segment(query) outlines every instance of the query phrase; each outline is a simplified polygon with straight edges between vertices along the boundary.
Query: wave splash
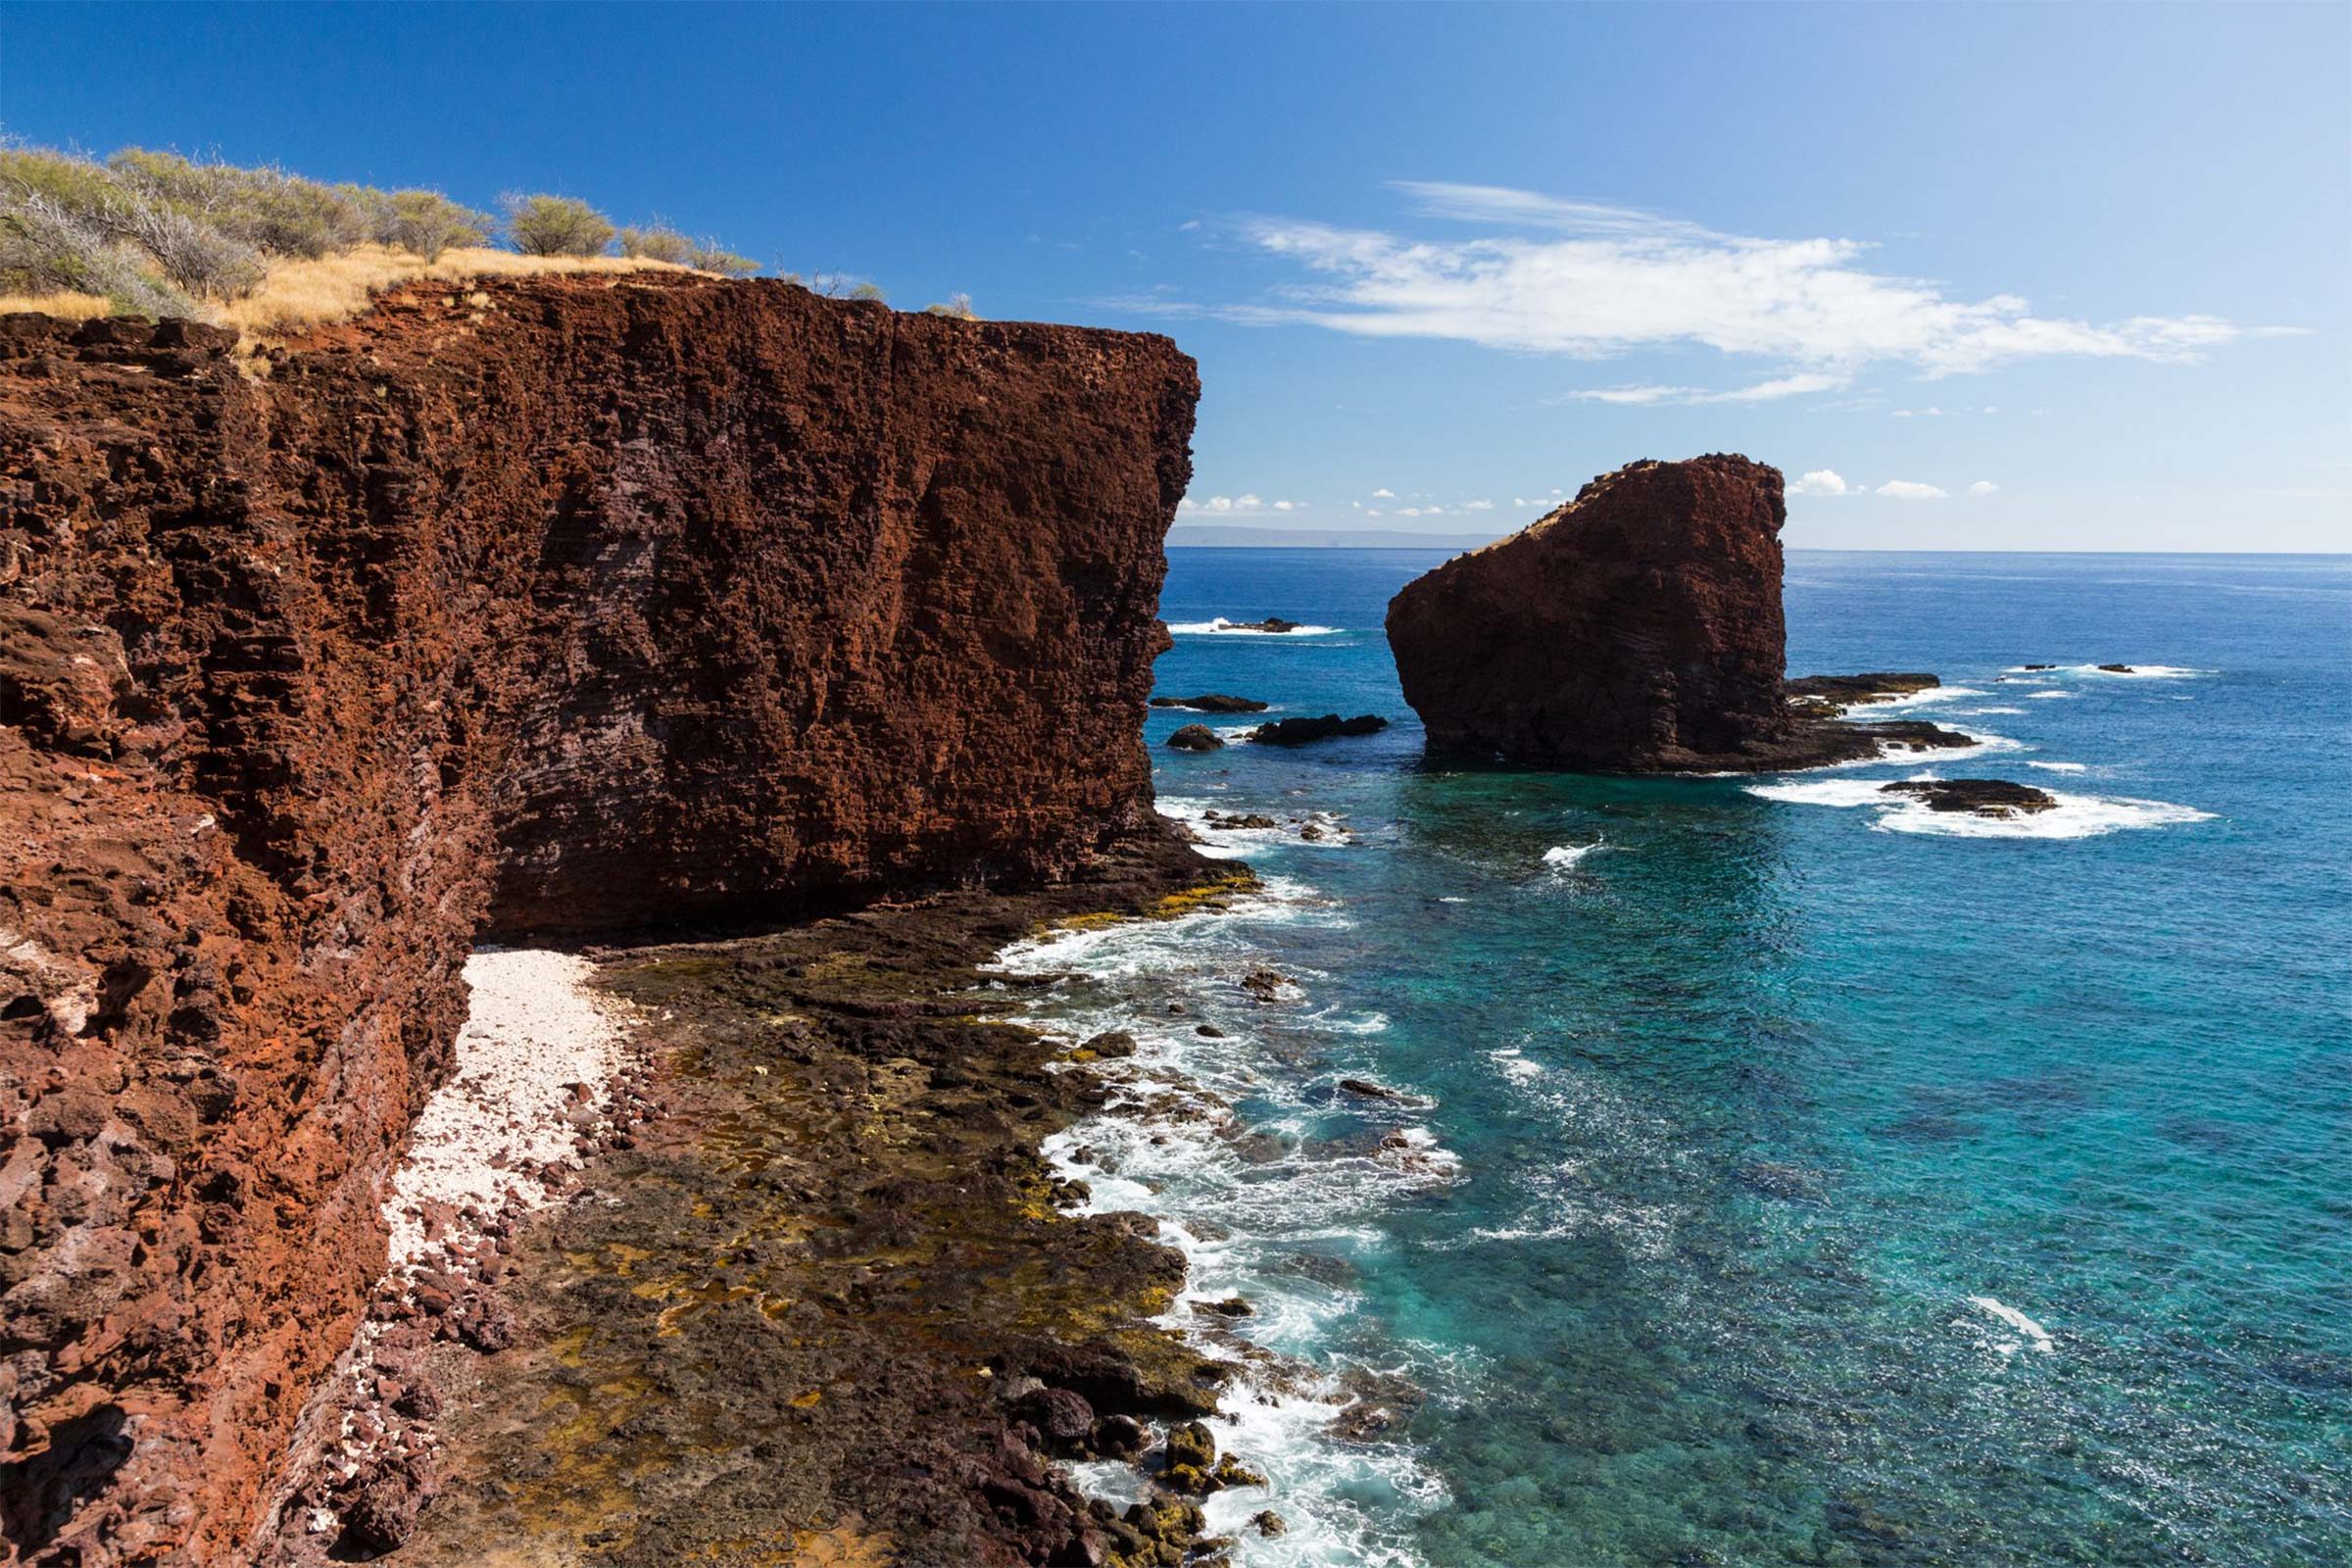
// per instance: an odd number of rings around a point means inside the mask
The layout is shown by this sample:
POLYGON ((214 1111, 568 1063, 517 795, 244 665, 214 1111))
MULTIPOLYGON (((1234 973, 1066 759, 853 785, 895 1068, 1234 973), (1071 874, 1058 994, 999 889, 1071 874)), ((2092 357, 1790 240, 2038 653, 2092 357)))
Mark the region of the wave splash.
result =
MULTIPOLYGON (((2212 819, 2213 813, 2165 802, 2049 792, 2057 805, 2046 810, 2010 816, 1984 816, 1969 812, 1937 811, 1912 797, 1883 793, 1883 781, 1840 779, 1798 783, 1754 784, 1745 787, 1748 794, 1785 803, 1877 809, 1873 829, 1960 838, 2073 840, 2124 830, 2170 826, 2212 819)), ((1913 781, 1933 781, 1935 772, 1912 775, 1913 781)))
MULTIPOLYGON (((1187 1283, 1160 1322, 1209 1353, 1236 1360, 1236 1335, 1277 1357, 1245 1360, 1214 1422, 1218 1442, 1269 1477, 1270 1487, 1227 1490, 1202 1500, 1212 1534, 1235 1536, 1234 1561, 1269 1567, 1426 1568, 1407 1537, 1411 1520, 1447 1500, 1446 1484, 1401 1443, 1336 1441, 1332 1425, 1394 1370, 1351 1364, 1346 1343, 1361 1300, 1348 1271, 1298 1265, 1387 1245, 1380 1214, 1391 1205, 1460 1180, 1460 1161, 1420 1119, 1435 1102, 1398 1085, 1394 1099, 1367 1100, 1340 1088, 1342 1074, 1379 1079, 1369 1043, 1388 1025, 1384 1016, 1250 1001, 1234 978, 1276 962, 1310 989, 1320 976, 1278 955, 1270 938, 1293 926, 1346 927, 1347 913, 1303 882, 1273 875, 1227 910, 1044 935, 1006 947, 990 967, 1069 977, 1030 1004, 1032 1022, 1075 1039, 1116 1029, 1137 1041, 1134 1055, 1093 1064, 1107 1094, 1103 1111, 1045 1142, 1057 1173, 1088 1185, 1081 1213, 1147 1212, 1159 1222, 1159 1239, 1187 1255, 1187 1283), (1247 1522, 1270 1503, 1286 1517, 1287 1534, 1262 1539, 1247 1522), (1238 1321, 1193 1308, 1239 1295, 1254 1309, 1238 1321), (1170 994, 1183 997, 1183 1013, 1165 1011, 1170 994)), ((1140 1485, 1130 1465, 1103 1463, 1072 1467, 1089 1493, 1124 1501, 1140 1485)), ((1162 801, 1165 814, 1198 820, 1200 803, 1162 801)))
POLYGON ((1170 623, 1168 629, 1174 634, 1236 636, 1266 638, 1300 638, 1330 635, 1341 629, 1333 626, 1313 624, 1298 624, 1287 631, 1270 631, 1260 625, 1238 622, 1219 616, 1206 621, 1181 622, 1170 623))

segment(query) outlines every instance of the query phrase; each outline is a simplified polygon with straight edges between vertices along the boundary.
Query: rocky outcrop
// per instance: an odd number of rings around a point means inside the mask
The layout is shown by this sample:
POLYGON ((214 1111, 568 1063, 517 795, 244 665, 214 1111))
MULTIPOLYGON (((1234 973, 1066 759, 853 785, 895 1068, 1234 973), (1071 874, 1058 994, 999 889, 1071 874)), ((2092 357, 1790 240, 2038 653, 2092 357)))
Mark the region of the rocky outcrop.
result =
POLYGON ((1154 696, 1149 701, 1152 708, 1184 710, 1216 713, 1239 713, 1264 711, 1270 706, 1265 702, 1223 694, 1203 694, 1188 697, 1154 696))
POLYGON ((1786 684, 1781 530, 1787 514, 1780 471, 1737 455, 1713 455, 1681 462, 1641 461, 1588 482, 1574 499, 1515 535, 1454 559, 1408 584, 1390 603, 1386 626, 1406 699, 1423 719, 1430 751, 1561 768, 1640 772, 1783 769, 1879 755, 1886 729, 1837 722, 1837 712, 1879 690, 1850 684, 1878 680, 1934 683, 1935 676, 1823 677, 1819 700, 1792 704, 1786 684))
POLYGON ((1785 683, 1785 697, 1801 708, 1818 709, 1834 714, 1852 708, 1884 703, 1940 687, 1939 677, 1928 672, 1873 672, 1851 675, 1817 675, 1790 679, 1785 683))
POLYGON ((553 277, 412 290, 296 348, 240 360, 226 335, 195 325, 0 318, 0 1541, 33 1561, 229 1561, 256 1523, 300 1402, 348 1336, 384 1252, 380 1201, 411 1118, 444 1072, 466 1001, 458 970, 476 933, 575 932, 782 917, 931 883, 1050 880, 1150 821, 1150 765, 1136 719, 1149 694, 1163 535, 1188 481, 1195 368, 1163 338, 896 315, 785 284, 553 277))
POLYGON ((1882 786, 1881 793, 1907 796, 1934 811, 2008 818, 2049 810, 2059 803, 2046 791, 2005 780, 1976 779, 1933 780, 1898 780, 1882 786))
POLYGON ((1317 716, 1297 716, 1260 724, 1251 730, 1249 737, 1252 743, 1291 747, 1338 737, 1353 737, 1378 733, 1388 727, 1388 719, 1376 714, 1363 714, 1346 718, 1334 713, 1317 716))

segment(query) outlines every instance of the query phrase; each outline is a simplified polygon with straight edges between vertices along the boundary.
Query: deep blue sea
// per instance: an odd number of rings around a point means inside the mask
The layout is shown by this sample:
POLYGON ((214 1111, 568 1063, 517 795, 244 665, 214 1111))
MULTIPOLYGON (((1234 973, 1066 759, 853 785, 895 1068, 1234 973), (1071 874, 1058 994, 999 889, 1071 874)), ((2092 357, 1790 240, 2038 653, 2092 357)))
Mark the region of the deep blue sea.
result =
POLYGON ((1189 713, 1150 718, 1163 811, 1264 813, 1277 827, 1201 832, 1212 853, 1248 859, 1268 890, 1230 913, 1066 937, 1007 960, 1080 972, 1039 1009, 1058 1027, 1136 1032, 1118 1105, 1057 1146, 1102 1207, 1149 1210, 1194 1257, 1193 1298, 1248 1298, 1240 1332, 1283 1356, 1254 1374, 1219 1434, 1275 1484, 1211 1499, 1244 1563, 1552 1568, 1705 1565, 2345 1564, 2352 1547, 2352 558, 1791 554, 1787 581, 1791 673, 1934 669, 1945 694, 1904 710, 1986 738, 1936 773, 2013 778, 2060 793, 2061 809, 2018 826, 1883 808, 1869 784, 1924 771, 1918 760, 1766 779, 1633 780, 1428 765, 1380 628, 1387 598, 1442 552, 1177 550, 1162 608, 1177 644, 1158 663, 1158 690, 1254 696, 1281 713, 1383 712, 1396 722, 1377 738, 1184 755, 1158 745, 1189 713), (1324 628, 1276 637, 1212 629, 1272 613, 1324 628), (1245 1521, 1271 1505, 1291 1530, 1263 1540, 1245 1521), (1289 982, 1267 1001, 1238 983, 1259 969, 1289 982), (1405 1098, 1373 1100, 1339 1086, 1352 1076, 1405 1098))

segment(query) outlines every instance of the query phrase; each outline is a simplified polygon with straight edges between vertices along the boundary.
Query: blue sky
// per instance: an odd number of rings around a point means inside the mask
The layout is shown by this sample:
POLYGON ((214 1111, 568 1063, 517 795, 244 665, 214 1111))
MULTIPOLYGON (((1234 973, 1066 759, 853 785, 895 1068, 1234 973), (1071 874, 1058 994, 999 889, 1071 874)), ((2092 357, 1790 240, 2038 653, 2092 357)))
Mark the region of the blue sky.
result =
POLYGON ((1622 461, 1734 449, 1781 466, 1792 480, 1790 544, 1849 548, 2352 549, 2352 7, 2251 6, 1080 8, 0 6, 0 125, 39 143, 172 145, 335 178, 435 185, 483 206, 506 188, 564 189, 628 220, 660 215, 780 268, 872 277, 904 308, 968 290, 981 313, 1168 331, 1200 361, 1204 382, 1191 517, 1204 521, 1500 533, 1622 461))

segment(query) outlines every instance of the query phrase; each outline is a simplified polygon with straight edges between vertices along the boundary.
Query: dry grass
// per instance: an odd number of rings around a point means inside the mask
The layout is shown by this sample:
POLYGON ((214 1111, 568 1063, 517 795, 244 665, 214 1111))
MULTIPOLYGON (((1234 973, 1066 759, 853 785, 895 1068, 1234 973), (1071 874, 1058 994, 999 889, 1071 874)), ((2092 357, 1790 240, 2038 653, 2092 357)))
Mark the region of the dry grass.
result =
POLYGON ((273 265, 260 287, 250 296, 220 307, 220 318, 248 337, 276 337, 349 318, 366 312, 374 296, 400 284, 419 279, 462 281, 484 276, 509 276, 563 272, 693 271, 688 268, 644 258, 530 256, 486 248, 452 248, 430 263, 414 253, 370 244, 316 260, 284 260, 273 265))
POLYGON ((103 296, 69 291, 39 295, 0 293, 0 315, 33 312, 68 320, 83 320, 109 316, 112 312, 112 302, 103 296))

